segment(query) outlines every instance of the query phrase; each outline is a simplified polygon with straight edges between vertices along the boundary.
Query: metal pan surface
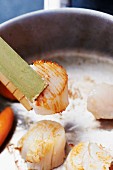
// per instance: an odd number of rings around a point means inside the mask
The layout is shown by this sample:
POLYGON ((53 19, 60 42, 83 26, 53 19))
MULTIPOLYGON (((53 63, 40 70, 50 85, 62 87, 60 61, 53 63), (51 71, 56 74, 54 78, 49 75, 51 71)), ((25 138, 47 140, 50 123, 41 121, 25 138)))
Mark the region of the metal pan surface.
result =
MULTIPOLYGON (((87 141, 96 142, 108 148, 113 152, 113 146, 112 142, 113 136, 113 120, 96 120, 92 113, 88 112, 87 107, 87 98, 89 93, 96 84, 105 82, 106 83, 113 84, 113 58, 112 60, 113 52, 113 17, 107 14, 95 11, 82 9, 62 9, 54 11, 44 11, 31 13, 17 18, 9 21, 5 23, 1 24, 0 34, 24 59, 30 63, 36 59, 42 59, 54 61, 58 63, 63 66, 67 70, 69 81, 68 80, 69 94, 69 105, 66 110, 62 113, 49 116, 45 116, 37 115, 32 111, 28 112, 24 109, 22 105, 16 102, 11 102, 1 96, 0 99, 0 110, 9 105, 11 106, 14 111, 15 115, 15 127, 10 136, 10 140, 7 141, 8 145, 2 151, 0 157, 0 169, 9 170, 9 169, 13 170, 16 169, 13 156, 9 147, 11 144, 16 143, 21 136, 27 131, 31 124, 37 121, 44 119, 49 119, 57 121, 61 123, 64 127, 66 131, 67 142, 67 146, 66 150, 68 155, 70 148, 70 144, 73 145, 80 143, 78 142, 87 141)), ((64 169, 64 167, 62 166, 55 169, 64 169)))

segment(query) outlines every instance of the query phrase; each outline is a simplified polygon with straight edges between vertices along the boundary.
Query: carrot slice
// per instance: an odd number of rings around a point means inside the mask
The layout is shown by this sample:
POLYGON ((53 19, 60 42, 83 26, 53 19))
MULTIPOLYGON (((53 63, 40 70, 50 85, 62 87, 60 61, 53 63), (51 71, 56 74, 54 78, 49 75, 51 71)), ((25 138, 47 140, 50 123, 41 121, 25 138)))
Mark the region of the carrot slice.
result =
POLYGON ((14 116, 13 110, 9 107, 6 107, 0 114, 0 147, 2 145, 5 140, 7 136, 10 131, 13 124, 14 116))
POLYGON ((7 98, 13 101, 16 100, 16 99, 10 91, 0 82, 0 94, 6 98, 7 98))

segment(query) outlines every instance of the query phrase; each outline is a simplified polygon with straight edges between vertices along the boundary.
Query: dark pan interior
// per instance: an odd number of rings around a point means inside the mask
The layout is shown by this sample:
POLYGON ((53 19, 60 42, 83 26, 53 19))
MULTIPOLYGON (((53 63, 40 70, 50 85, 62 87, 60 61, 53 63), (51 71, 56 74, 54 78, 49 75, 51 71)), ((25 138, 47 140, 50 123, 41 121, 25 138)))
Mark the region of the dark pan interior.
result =
POLYGON ((91 10, 83 9, 78 9, 60 9, 58 10, 34 12, 11 20, 5 23, 1 24, 0 33, 1 37, 3 37, 11 46, 13 48, 26 60, 31 62, 31 56, 33 61, 37 56, 41 57, 43 54, 50 53, 48 54, 54 53, 58 51, 64 51, 66 50, 79 52, 83 51, 89 53, 101 53, 108 56, 113 56, 113 17, 107 14, 91 10))

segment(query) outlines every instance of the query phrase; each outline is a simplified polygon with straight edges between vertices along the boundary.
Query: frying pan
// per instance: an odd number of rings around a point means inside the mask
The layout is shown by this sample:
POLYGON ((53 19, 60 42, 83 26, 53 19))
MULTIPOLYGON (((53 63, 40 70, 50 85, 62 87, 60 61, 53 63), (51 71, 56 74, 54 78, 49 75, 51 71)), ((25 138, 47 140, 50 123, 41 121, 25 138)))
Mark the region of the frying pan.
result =
MULTIPOLYGON (((86 9, 64 8, 64 9, 41 11, 29 13, 13 19, 1 24, 0 29, 0 36, 21 56, 29 63, 32 63, 34 60, 39 59, 56 60, 54 59, 59 57, 58 62, 67 66, 67 69, 70 62, 74 63, 78 62, 80 57, 84 58, 85 63, 85 57, 94 58, 102 58, 102 60, 107 58, 112 64, 113 50, 113 16, 100 12, 86 9)), ((110 130, 111 134, 110 142, 113 135, 113 120, 109 121, 107 120, 99 122, 95 121, 91 116, 85 118, 87 119, 86 123, 89 123, 89 126, 85 126, 85 121, 80 117, 75 115, 77 121, 72 121, 74 113, 67 118, 65 123, 64 123, 68 139, 68 141, 72 142, 75 144, 79 142, 81 138, 79 137, 84 133, 83 128, 86 127, 86 135, 84 139, 85 141, 87 138, 87 129, 93 129, 90 134, 94 134, 94 127, 88 122, 94 122, 91 124, 95 125, 96 132, 103 132, 102 136, 99 142, 102 141, 106 146, 108 141, 105 140, 107 134, 110 130)), ((29 127, 29 123, 31 123, 32 116, 30 117, 31 119, 27 119, 27 124, 24 115, 26 112, 19 103, 13 103, 6 99, 4 99, 1 95, 0 100, 0 111, 7 105, 11 105, 15 113, 17 120, 17 126, 25 129, 29 127)), ((98 68, 102 67, 102 63, 98 68)), ((54 119, 52 116, 50 119, 54 119)), ((12 135, 12 137, 14 133, 14 129, 12 135)), ((103 67, 105 66, 103 63, 103 67)), ((1 167, 2 169, 5 167, 1 167)), ((112 66, 111 69, 112 72, 112 66)))
POLYGON ((73 50, 80 53, 82 52, 87 53, 100 53, 104 54, 108 56, 113 56, 113 17, 107 14, 95 11, 86 9, 67 9, 62 9, 47 11, 40 11, 27 14, 16 18, 1 24, 0 29, 0 33, 1 37, 5 39, 25 60, 29 61, 33 60, 35 56, 41 56, 45 54, 45 53, 49 53, 57 51, 73 50))

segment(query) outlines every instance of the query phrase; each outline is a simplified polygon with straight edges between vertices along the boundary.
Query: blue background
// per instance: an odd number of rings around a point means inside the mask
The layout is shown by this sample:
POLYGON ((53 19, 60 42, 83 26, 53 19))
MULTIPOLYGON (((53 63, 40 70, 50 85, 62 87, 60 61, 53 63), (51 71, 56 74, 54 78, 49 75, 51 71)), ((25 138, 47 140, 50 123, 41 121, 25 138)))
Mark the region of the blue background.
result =
POLYGON ((10 19, 23 14, 26 13, 39 10, 42 9, 43 9, 44 0, 0 0, 0 23, 2 23, 10 19))
MULTIPOLYGON (((44 0, 0 0, 0 23, 2 23, 10 19, 23 14, 26 13, 43 9, 44 0)), ((69 0, 70 2, 69 7, 74 7, 85 8, 92 9, 104 12, 111 14, 113 14, 113 0, 69 0)), ((52 0, 50 1, 55 1, 53 0, 52 0)))

